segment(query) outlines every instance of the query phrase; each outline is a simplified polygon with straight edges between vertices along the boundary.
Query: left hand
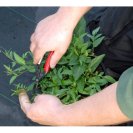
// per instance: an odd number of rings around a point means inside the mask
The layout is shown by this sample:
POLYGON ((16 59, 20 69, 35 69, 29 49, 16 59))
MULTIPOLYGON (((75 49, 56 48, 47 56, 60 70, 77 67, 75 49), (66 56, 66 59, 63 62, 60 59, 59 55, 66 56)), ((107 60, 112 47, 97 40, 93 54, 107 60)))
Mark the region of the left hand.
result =
POLYGON ((35 97, 34 103, 31 104, 28 96, 26 92, 24 91, 22 91, 19 95, 19 99, 21 107, 21 108, 28 118, 29 118, 33 121, 43 125, 58 125, 60 123, 61 117, 60 119, 62 108, 63 108, 63 104, 61 102, 57 97, 50 95, 39 95, 35 97))

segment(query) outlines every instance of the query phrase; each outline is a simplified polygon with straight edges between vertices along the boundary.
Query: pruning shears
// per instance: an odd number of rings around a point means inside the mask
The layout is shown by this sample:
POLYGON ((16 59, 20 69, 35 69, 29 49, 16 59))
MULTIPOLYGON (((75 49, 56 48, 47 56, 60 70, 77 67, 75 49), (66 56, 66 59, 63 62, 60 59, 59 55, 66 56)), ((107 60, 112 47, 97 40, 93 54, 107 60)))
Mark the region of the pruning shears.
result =
POLYGON ((39 93, 40 91, 40 89, 38 89, 39 81, 39 80, 45 76, 50 70, 50 61, 52 56, 54 52, 55 51, 52 51, 49 53, 44 65, 43 66, 43 72, 42 74, 40 64, 37 64, 36 78, 36 82, 34 88, 35 93, 39 93))

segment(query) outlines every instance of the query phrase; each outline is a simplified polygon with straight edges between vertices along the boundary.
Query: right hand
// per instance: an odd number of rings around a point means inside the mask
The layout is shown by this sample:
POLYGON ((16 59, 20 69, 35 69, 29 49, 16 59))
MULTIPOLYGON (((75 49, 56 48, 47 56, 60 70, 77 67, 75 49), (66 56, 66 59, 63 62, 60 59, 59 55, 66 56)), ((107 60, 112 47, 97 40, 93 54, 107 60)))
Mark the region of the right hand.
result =
POLYGON ((52 68, 56 67, 55 66, 61 58, 64 55, 68 48, 71 41, 74 28, 75 27, 70 26, 69 22, 71 21, 66 21, 64 16, 61 15, 63 14, 56 13, 53 15, 49 16, 46 18, 42 20, 38 23, 36 28, 34 32, 31 37, 31 42, 30 49, 33 54, 34 62, 34 64, 38 64, 39 62, 43 57, 46 52, 50 51, 54 51, 54 53, 51 59, 50 63, 50 67, 52 68))

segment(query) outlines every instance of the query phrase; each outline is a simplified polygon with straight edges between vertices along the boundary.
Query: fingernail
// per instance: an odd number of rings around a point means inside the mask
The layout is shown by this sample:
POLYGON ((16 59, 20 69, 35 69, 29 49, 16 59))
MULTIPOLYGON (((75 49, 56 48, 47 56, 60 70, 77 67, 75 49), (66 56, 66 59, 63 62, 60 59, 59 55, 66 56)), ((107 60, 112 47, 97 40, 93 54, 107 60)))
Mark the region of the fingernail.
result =
POLYGON ((42 58, 41 58, 38 63, 40 66, 40 64, 42 60, 42 58))

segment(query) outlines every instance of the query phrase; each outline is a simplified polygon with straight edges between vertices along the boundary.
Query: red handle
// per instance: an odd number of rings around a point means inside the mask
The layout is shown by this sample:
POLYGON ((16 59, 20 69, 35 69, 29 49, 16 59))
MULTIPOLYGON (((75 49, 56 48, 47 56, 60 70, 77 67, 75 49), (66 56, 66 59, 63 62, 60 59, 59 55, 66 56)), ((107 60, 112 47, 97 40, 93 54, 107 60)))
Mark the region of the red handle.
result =
POLYGON ((44 65, 44 72, 47 73, 50 71, 50 61, 52 56, 54 52, 55 51, 51 51, 48 56, 44 65))

